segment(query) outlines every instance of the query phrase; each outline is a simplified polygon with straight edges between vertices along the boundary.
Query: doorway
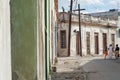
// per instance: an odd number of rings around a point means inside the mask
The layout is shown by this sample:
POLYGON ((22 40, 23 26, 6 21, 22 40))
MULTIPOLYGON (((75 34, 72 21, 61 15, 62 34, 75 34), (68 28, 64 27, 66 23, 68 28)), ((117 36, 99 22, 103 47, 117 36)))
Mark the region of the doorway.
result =
POLYGON ((86 32, 86 41, 87 53, 89 56, 90 52, 90 32, 86 32))
POLYGON ((104 50, 107 46, 107 34, 105 33, 103 33, 103 52, 104 50))
POLYGON ((99 44, 98 41, 99 43, 98 39, 99 41, 98 37, 99 39, 98 33, 94 33, 95 46, 95 54, 99 54, 99 44))

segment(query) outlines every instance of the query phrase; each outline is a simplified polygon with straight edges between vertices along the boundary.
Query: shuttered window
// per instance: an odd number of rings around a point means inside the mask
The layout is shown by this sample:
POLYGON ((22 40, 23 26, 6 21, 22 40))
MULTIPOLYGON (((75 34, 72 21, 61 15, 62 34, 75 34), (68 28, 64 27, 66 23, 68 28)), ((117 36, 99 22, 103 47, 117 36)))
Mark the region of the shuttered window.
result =
POLYGON ((66 30, 61 30, 60 33, 60 38, 61 40, 60 39, 61 47, 62 48, 66 48, 66 30))

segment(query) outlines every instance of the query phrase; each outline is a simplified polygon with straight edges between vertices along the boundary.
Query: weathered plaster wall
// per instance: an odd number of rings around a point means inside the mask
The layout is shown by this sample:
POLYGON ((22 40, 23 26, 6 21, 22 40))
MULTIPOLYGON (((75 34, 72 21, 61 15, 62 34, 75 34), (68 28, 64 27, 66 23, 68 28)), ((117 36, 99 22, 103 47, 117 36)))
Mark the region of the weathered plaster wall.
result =
POLYGON ((50 27, 51 25, 50 31, 51 35, 50 36, 51 40, 50 38, 50 47, 51 45, 50 50, 50 54, 51 52, 50 57, 50 62, 53 64, 55 64, 55 60, 56 52, 57 48, 56 50, 56 38, 57 36, 56 32, 57 24, 57 19, 55 7, 55 2, 54 1, 56 0, 51 0, 50 4, 51 8, 50 16, 51 14, 50 19, 51 24, 50 27))
POLYGON ((59 25, 58 30, 58 38, 57 51, 57 56, 61 56, 60 57, 64 56, 68 56, 67 49, 68 51, 68 24, 64 23, 63 23, 59 25), (61 48, 60 39, 60 30, 66 30, 66 48, 61 49, 63 48, 61 48))
POLYGON ((118 45, 120 48, 120 11, 119 9, 118 18, 118 45))
POLYGON ((44 0, 38 0, 38 25, 37 32, 38 30, 37 37, 38 37, 37 40, 38 43, 37 44, 38 48, 37 46, 37 53, 38 51, 37 58, 37 70, 38 76, 37 74, 38 80, 46 80, 46 72, 45 67, 46 69, 45 64, 45 40, 44 27, 45 29, 44 25, 45 27, 44 22, 44 14, 45 16, 44 11, 44 0))
POLYGON ((11 14, 11 39, 12 55, 12 65, 13 79, 11 80, 36 80, 37 70, 36 72, 37 66, 37 61, 36 57, 37 53, 37 0, 11 0, 10 4, 11 14))
MULTIPOLYGON (((90 54, 95 54, 95 44, 94 37, 94 33, 98 33, 99 51, 99 55, 103 55, 103 35, 101 34, 106 33, 107 35, 107 46, 112 43, 111 38, 111 34, 115 34, 115 44, 116 44, 118 40, 117 39, 117 29, 111 29, 110 27, 110 29, 102 27, 101 25, 101 27, 97 26, 82 25, 81 27, 81 31, 82 45, 82 53, 85 57, 87 55, 87 51, 86 40, 86 32, 90 32, 90 54)), ((79 31, 79 29, 78 24, 72 24, 71 31, 71 55, 69 56, 75 56, 77 55, 76 50, 76 32, 74 32, 74 30, 79 31)), ((66 56, 67 54, 67 48, 63 49, 60 48, 60 33, 58 33, 58 54, 61 56, 66 56)), ((66 34, 67 32, 66 36, 67 36, 66 38, 68 38, 68 25, 67 23, 64 25, 65 24, 61 24, 65 26, 62 27, 64 28, 59 28, 58 32, 60 32, 60 30, 66 30, 66 34)), ((68 40, 66 39, 67 44, 68 42, 68 40)))
POLYGON ((10 11, 9 0, 0 0, 0 80, 12 80, 11 77, 11 48, 10 43, 11 45, 10 34, 10 11))
MULTIPOLYGON (((111 40, 111 34, 115 34, 115 45, 117 42, 116 30, 112 29, 109 29, 109 33, 107 28, 101 28, 103 27, 100 28, 96 26, 97 27, 90 26, 86 26, 82 25, 81 27, 81 31, 82 43, 82 51, 83 55, 87 55, 87 51, 86 40, 86 32, 90 32, 90 52, 91 54, 95 54, 95 45, 94 41, 95 43, 94 38, 94 33, 98 33, 99 38, 98 36, 99 44, 99 55, 102 55, 103 53, 103 38, 102 34, 105 33, 107 33, 107 46, 110 46, 108 45, 112 43, 111 40), (108 36, 109 34, 109 38, 108 36)), ((76 26, 74 24, 72 28, 71 31, 72 29, 71 34, 74 34, 72 35, 71 36, 71 50, 72 54, 70 54, 75 56, 76 54, 76 36, 74 32, 72 32, 76 29, 78 32, 79 30, 80 29, 76 26)))

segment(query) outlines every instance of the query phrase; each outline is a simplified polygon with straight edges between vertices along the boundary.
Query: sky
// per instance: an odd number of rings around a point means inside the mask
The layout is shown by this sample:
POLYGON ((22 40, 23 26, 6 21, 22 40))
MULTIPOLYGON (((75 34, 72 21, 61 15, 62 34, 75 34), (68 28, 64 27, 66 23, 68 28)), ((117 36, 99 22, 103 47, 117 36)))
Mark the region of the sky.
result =
MULTIPOLYGON (((78 9, 78 4, 80 4, 80 8, 82 9, 86 9, 83 11, 80 12, 82 13, 91 13, 100 12, 109 11, 111 9, 120 9, 120 0, 73 0, 73 9, 78 9)), ((60 13, 62 10, 62 8, 63 6, 66 12, 70 10, 70 1, 72 0, 58 0, 58 9, 60 13)))

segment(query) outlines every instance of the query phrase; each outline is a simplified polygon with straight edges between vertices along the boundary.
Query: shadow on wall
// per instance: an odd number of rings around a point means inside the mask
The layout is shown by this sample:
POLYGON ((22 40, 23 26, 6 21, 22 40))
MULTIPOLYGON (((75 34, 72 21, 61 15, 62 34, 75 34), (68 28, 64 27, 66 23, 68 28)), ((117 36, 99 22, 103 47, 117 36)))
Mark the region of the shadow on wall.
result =
POLYGON ((17 72, 12 72, 12 80, 18 80, 19 77, 18 76, 17 72))
MULTIPOLYGON (((16 71, 12 72, 12 80, 19 80, 20 76, 19 78, 20 74, 19 76, 18 72, 14 72, 16 71)), ((36 80, 37 80, 37 76, 33 79, 36 80)))

